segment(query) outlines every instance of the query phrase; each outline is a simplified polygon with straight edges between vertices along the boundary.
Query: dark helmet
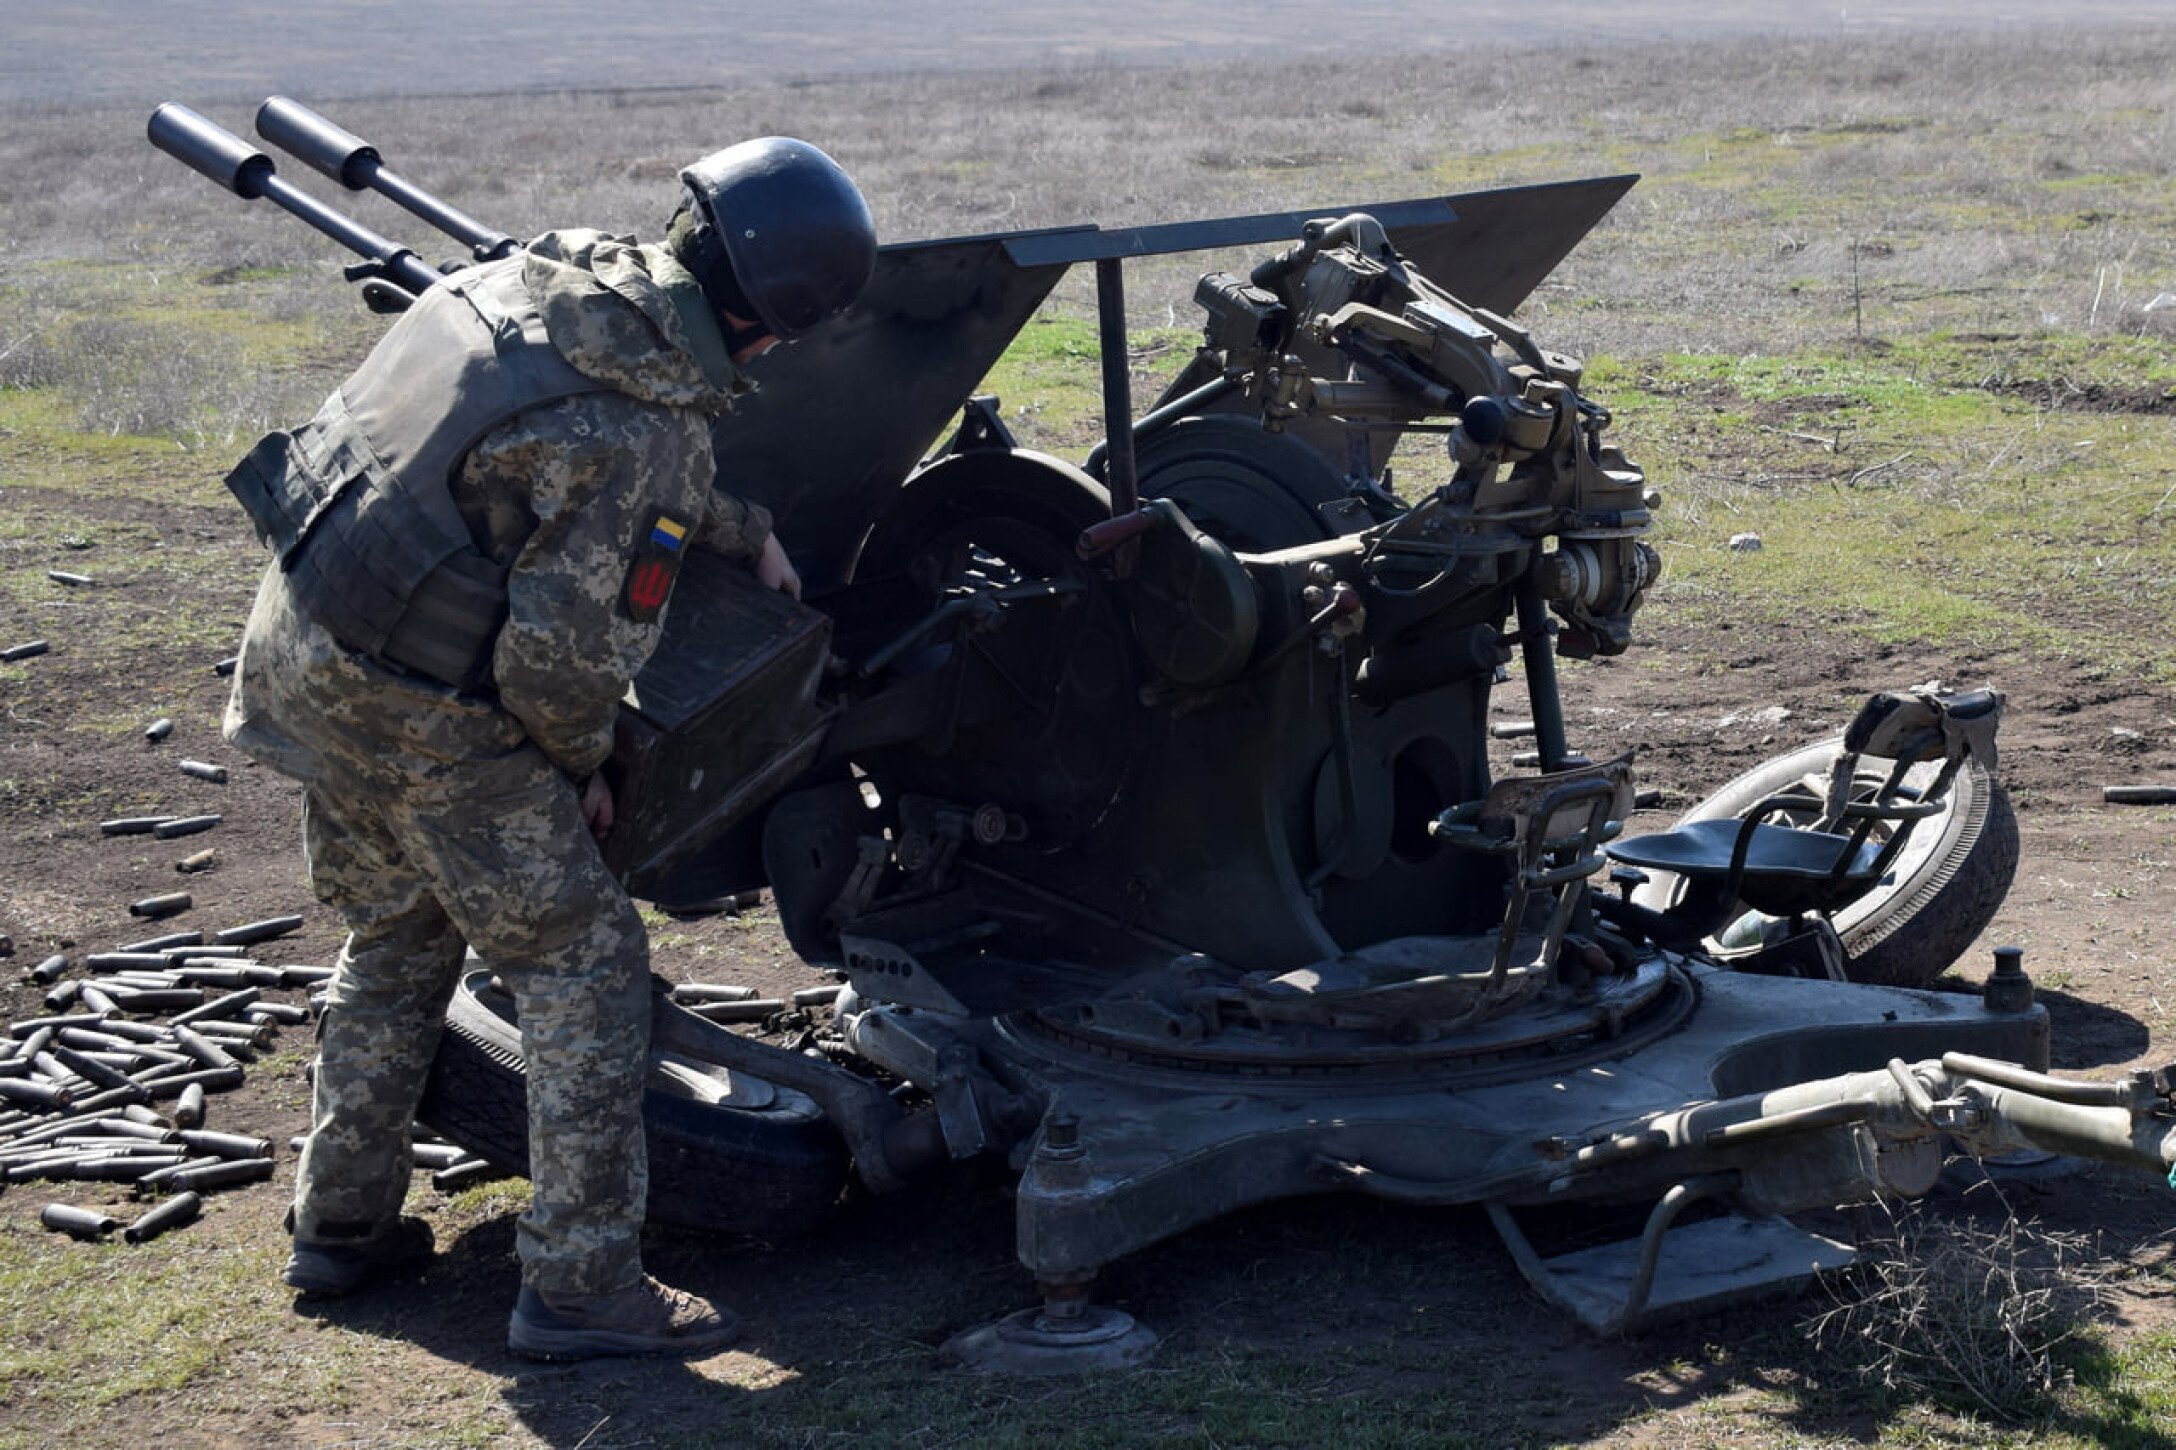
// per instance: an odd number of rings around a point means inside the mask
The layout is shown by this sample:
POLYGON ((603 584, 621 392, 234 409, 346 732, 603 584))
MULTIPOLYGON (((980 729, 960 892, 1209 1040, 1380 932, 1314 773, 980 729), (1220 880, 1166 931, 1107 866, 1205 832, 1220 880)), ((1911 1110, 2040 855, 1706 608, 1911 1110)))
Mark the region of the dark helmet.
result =
POLYGON ((833 160, 813 145, 789 138, 767 137, 743 142, 699 159, 679 174, 689 193, 670 235, 675 253, 695 276, 714 308, 759 321, 781 340, 791 338, 844 311, 861 295, 873 271, 877 243, 869 210, 853 182, 833 160))

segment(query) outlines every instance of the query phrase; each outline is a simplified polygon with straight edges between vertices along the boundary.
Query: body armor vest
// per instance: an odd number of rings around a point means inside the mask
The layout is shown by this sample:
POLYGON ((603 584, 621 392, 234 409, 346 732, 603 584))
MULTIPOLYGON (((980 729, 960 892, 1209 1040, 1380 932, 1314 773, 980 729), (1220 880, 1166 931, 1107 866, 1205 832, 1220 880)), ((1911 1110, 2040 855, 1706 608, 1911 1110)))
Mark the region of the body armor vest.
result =
POLYGON ((308 424, 263 438, 225 480, 279 559, 301 611, 349 648, 463 690, 479 690, 489 683, 492 648, 507 611, 506 571, 480 551, 454 500, 451 483, 473 446, 495 427, 530 408, 610 386, 578 371, 551 345, 522 279, 520 257, 448 276, 425 292, 308 424))

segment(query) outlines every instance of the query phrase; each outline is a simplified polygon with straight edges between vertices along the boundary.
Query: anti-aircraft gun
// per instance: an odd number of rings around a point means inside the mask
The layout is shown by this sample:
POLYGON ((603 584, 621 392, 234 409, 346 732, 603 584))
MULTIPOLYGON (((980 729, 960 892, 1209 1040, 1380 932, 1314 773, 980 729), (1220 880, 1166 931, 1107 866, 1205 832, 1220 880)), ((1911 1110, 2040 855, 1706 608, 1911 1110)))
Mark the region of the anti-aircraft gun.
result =
MULTIPOLYGON (((1930 1188, 1945 1153, 2076 1152, 2165 1172, 2176 1159, 2176 1077, 2167 1071, 2094 1084, 2047 1076, 2049 1024, 2013 951, 1976 998, 1854 979, 1931 981, 1985 926, 2016 858, 1994 773, 1999 694, 1875 693, 1842 738, 1751 772, 1669 830, 1630 839, 1631 762, 1586 760, 1568 741, 1555 658, 1618 653, 1660 561, 1645 537, 1657 496, 1617 447, 1575 360, 1540 348, 1510 314, 1632 182, 1616 177, 1354 208, 1106 230, 1080 227, 890 245, 856 310, 763 362, 762 391, 718 432, 721 471, 776 512, 809 587, 806 607, 689 565, 657 656, 631 688, 618 760, 632 810, 615 851, 633 889, 665 900, 765 887, 797 952, 846 978, 820 1051, 790 1052, 661 1004, 650 1118, 655 1216, 762 1233, 803 1226, 853 1174, 885 1191, 941 1160, 1000 1157, 1018 1171, 1019 1253, 1044 1303, 956 1342, 976 1362, 1032 1371, 1135 1361, 1154 1336, 1089 1296, 1100 1267, 1242 1204, 1333 1189, 1485 1210, 1532 1284, 1594 1327, 1614 1331, 1848 1261, 1850 1250, 1793 1226, 1791 1211, 1930 1188), (1070 267, 1096 268, 1107 442, 1078 465, 1021 448, 976 384, 1070 267), (1124 335, 1124 260, 1170 252, 1277 246, 1259 267, 1202 278, 1203 348, 1136 419, 1124 335), (1648 1205, 1623 1241, 1552 1254, 1528 1232, 1534 1207, 1648 1205), (1515 663, 1535 726, 1534 766, 1497 778, 1486 757, 1488 704, 1515 663), (1428 482, 1393 478, 1397 440, 1436 435, 1446 455, 1428 482), (1971 882, 1968 911, 1921 910, 1953 881, 1971 882)), ((512 1008, 479 970, 462 985, 423 1113, 443 1133, 514 1168, 524 1163, 512 1008)), ((340 180, 385 175, 373 149, 276 102, 270 134, 340 180)), ((192 129, 175 151, 242 195, 281 199, 266 159, 192 129)), ((368 235, 365 286, 432 285, 368 235)))

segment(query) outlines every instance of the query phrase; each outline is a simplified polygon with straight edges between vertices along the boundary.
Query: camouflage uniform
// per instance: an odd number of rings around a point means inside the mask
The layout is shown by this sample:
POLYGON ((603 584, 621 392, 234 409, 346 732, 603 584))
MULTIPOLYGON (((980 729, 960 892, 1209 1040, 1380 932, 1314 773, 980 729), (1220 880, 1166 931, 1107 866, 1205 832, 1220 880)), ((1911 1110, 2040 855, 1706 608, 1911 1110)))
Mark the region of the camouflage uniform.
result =
POLYGON ((548 1293, 609 1293, 637 1283, 646 1173, 639 1109, 648 1042, 649 983, 645 930, 582 819, 578 789, 609 754, 618 699, 657 643, 663 617, 639 623, 620 602, 639 534, 659 512, 690 525, 695 544, 752 561, 770 533, 767 513, 714 491, 710 422, 743 387, 695 283, 661 250, 587 231, 547 234, 513 260, 556 348, 579 370, 611 387, 536 407, 488 432, 460 468, 451 492, 481 551, 509 569, 508 618, 492 653, 495 694, 464 694, 348 650, 299 612, 280 567, 267 570, 248 627, 225 727, 237 747, 306 784, 305 837, 312 887, 349 928, 322 1025, 312 1132, 299 1165, 293 1231, 304 1242, 354 1242, 396 1218, 410 1177, 408 1130, 466 948, 472 947, 515 994, 527 1062, 533 1202, 518 1231, 525 1281, 548 1293))

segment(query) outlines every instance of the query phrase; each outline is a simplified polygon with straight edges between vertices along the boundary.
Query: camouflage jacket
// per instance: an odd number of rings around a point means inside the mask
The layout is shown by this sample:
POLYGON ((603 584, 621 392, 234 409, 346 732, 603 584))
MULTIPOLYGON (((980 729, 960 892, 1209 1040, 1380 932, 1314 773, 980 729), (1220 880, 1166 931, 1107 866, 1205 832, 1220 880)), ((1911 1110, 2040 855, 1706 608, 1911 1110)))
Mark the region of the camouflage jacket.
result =
POLYGON ((505 755, 529 740, 570 777, 587 775, 609 755, 618 700, 657 644, 664 616, 641 621, 622 603, 628 577, 651 522, 660 515, 685 527, 693 544, 734 557, 755 559, 771 531, 766 511, 713 490, 712 419, 746 389, 693 282, 663 251, 587 230, 540 236, 517 262, 553 345, 581 372, 611 387, 526 411, 485 435, 453 479, 453 496, 481 551, 508 569, 508 616, 493 652, 494 695, 466 695, 346 651, 297 610, 277 564, 267 572, 251 617, 226 719, 227 736, 246 752, 299 779, 316 779, 329 756, 365 778, 446 776, 471 762, 505 755))

